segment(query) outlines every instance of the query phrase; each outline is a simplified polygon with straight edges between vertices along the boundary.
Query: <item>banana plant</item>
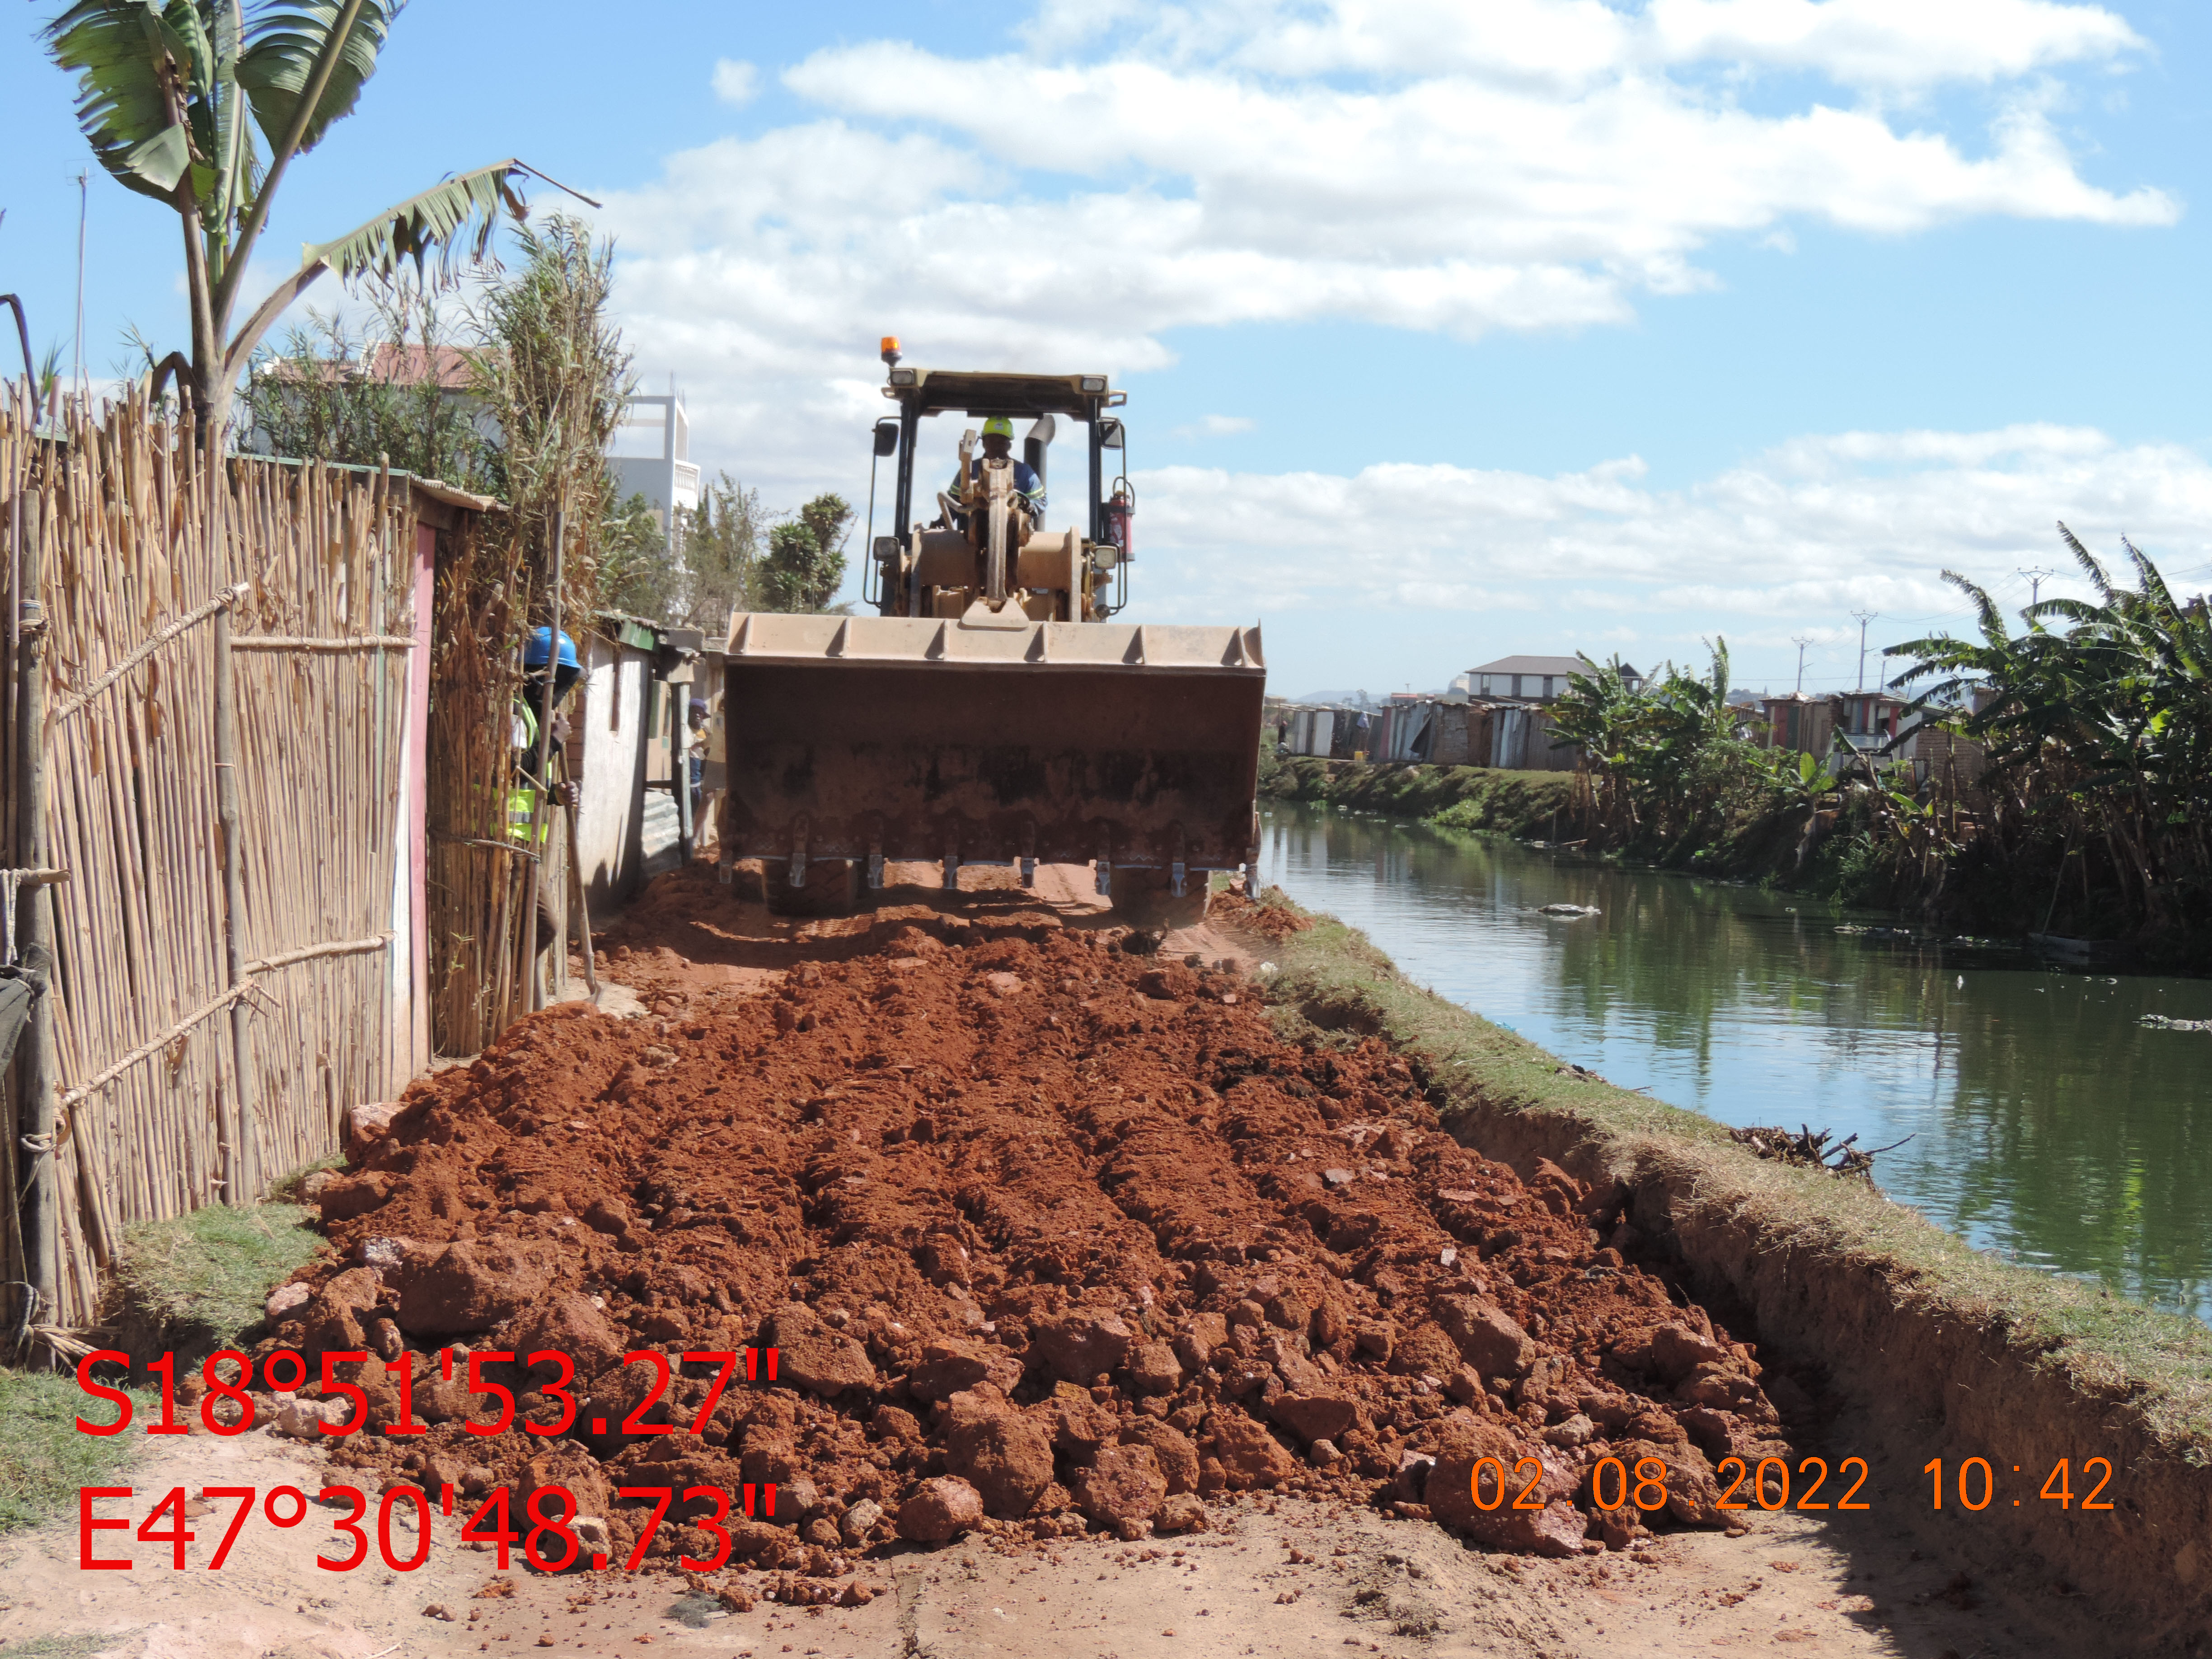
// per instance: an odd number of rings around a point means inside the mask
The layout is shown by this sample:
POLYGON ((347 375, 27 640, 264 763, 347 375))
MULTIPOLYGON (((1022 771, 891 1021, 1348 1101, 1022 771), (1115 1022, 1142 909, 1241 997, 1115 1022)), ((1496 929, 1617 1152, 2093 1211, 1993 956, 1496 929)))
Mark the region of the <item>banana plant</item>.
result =
POLYGON ((176 364, 209 453, 222 453, 234 391, 258 343, 283 311, 327 270, 346 278, 390 275, 402 260, 435 258, 447 271, 459 252, 483 260, 503 210, 520 222, 527 212, 520 185, 529 177, 567 189, 512 156, 452 175, 329 240, 305 247, 300 266, 233 330, 248 264, 288 168, 353 110, 404 0, 76 0, 46 26, 42 35, 52 61, 77 77, 76 118, 99 161, 122 185, 171 207, 181 219, 191 332, 190 353, 172 354, 155 373, 154 391, 176 364))
POLYGON ((1834 786, 1820 758, 1809 752, 1792 750, 1753 750, 1752 754, 1766 766, 1771 787, 1783 807, 1803 809, 1815 805, 1820 796, 1830 792, 1834 786))

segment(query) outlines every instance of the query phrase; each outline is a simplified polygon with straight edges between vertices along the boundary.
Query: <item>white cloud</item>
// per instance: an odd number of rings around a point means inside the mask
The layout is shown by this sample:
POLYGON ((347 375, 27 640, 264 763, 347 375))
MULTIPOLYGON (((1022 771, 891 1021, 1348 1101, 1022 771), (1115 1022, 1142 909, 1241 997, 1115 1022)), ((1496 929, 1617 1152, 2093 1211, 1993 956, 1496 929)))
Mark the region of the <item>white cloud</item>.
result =
MULTIPOLYGON (((830 384, 866 372, 876 335, 897 331, 933 361, 1137 369, 1166 366, 1175 329, 1341 318, 1471 339, 1494 330, 1577 329, 1629 321, 1640 298, 1711 287, 1700 252, 1721 239, 1788 246, 1800 221, 1889 236, 1990 216, 2140 228, 2172 223, 2179 206, 2154 185, 2114 187, 2085 178, 2045 110, 2052 91, 2020 78, 2071 63, 2126 64, 2142 44, 2107 10, 2041 0, 1656 0, 1637 11, 1585 0, 1342 0, 1330 6, 1214 0, 1129 9, 1091 39, 1078 12, 1047 4, 1028 29, 1033 50, 963 58, 881 40, 818 51, 782 77, 823 117, 672 155, 659 182, 612 196, 605 222, 622 234, 625 322, 643 364, 751 388, 786 434, 792 405, 852 404, 830 384), (1877 104, 1834 105, 1796 89, 1767 109, 1741 102, 1729 78, 1761 68, 1815 69, 1850 82, 2002 82, 1986 131, 1903 124, 1877 104)), ((704 444, 760 436, 735 407, 701 411, 704 444)), ((753 67, 725 59, 714 74, 725 97, 754 87, 753 67)))
POLYGON ((1170 437, 1188 439, 1237 435, 1254 430, 1256 423, 1249 417, 1208 414, 1195 422, 1170 428, 1170 437))
POLYGON ((1846 88, 1917 88, 1949 82, 1986 83, 2076 63, 2111 64, 2146 47, 2122 17, 2104 6, 2043 0, 1650 0, 1639 9, 1589 0, 1344 0, 1317 6, 1291 0, 1198 0, 1197 3, 1151 6, 1120 0, 1048 0, 1022 33, 1034 55, 1052 59, 1102 42, 1173 64, 1224 62, 1276 76, 1468 74, 1489 82, 1575 89, 1625 70, 1713 63, 1741 68, 1812 71, 1846 88))
POLYGON ((2146 46, 2122 18, 2102 6, 2024 0, 1654 0, 1648 12, 1648 38, 1667 62, 1721 60, 1817 71, 1846 85, 1906 87, 1952 80, 1987 82, 2079 61, 2111 61, 2146 46))
MULTIPOLYGON (((741 471, 780 507, 823 487, 852 491, 862 429, 882 409, 877 337, 900 334, 914 362, 1131 372, 1170 368, 1176 330, 1337 319, 1456 337, 1626 324, 1650 297, 1713 287, 1705 251, 1728 242, 1793 250, 1802 226, 1891 237, 1996 216, 2135 229, 2174 223, 2181 207, 2155 180, 2089 176, 2055 123, 2067 72, 2106 74, 2142 62, 2147 46, 2108 7, 2041 0, 1485 0, 1042 1, 1024 26, 967 58, 882 40, 818 51, 782 75, 814 118, 671 156, 653 185, 611 195, 602 223, 619 234, 625 335, 648 375, 678 369, 692 401, 694 458, 741 471)), ((1691 489, 1653 490, 1632 459, 1548 477, 1439 466, 1274 476, 1172 467, 1146 476, 1144 537, 1177 556, 1141 571, 1141 606, 1176 610, 1409 605, 1454 616, 1563 603, 1552 581, 1634 599, 1606 624, 1698 629, 1707 612, 1783 640, 1856 603, 1906 616, 1951 606, 1935 570, 2050 561, 2051 517, 2194 538, 2211 502, 2202 464, 2184 451, 2117 447, 2098 434, 2032 427, 1993 433, 1854 433, 1797 440, 1691 489)), ((749 66, 721 64, 716 88, 756 86, 749 66)), ((1216 416, 1184 436, 1227 435, 1216 416)))
POLYGON ((2008 592, 2023 564, 2062 568, 2044 592, 2080 591, 2053 525, 2063 517, 2092 545, 2112 549, 2126 532, 2179 579, 2212 556, 2212 462, 2179 445, 2119 445, 2094 429, 2028 425, 1978 433, 1855 433, 1802 437, 1687 489, 1650 489, 1633 459, 1553 477, 1451 466, 1374 465, 1350 476, 1170 467, 1139 473, 1140 611, 1153 617, 1242 617, 1261 593, 1271 614, 1462 611, 1468 635, 1504 650, 1534 637, 1562 647, 1635 618, 1638 634, 1680 659, 1716 632, 1794 666, 1793 634, 1856 645, 1850 610, 1880 611, 1876 644, 1913 636, 1932 616, 1966 628, 1962 598, 1940 579, 1946 568, 2008 592))
POLYGON ((716 61, 712 75, 712 87, 718 99, 731 105, 741 105, 750 100, 758 92, 759 76, 757 66, 746 61, 722 58, 716 61))

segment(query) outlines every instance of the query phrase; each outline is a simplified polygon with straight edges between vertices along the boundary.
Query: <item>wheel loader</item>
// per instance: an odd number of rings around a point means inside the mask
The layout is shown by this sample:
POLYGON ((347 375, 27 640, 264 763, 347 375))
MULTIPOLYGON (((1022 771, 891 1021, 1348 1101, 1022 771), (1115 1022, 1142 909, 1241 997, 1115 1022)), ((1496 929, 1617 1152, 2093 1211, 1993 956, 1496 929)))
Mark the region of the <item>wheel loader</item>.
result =
POLYGON ((720 830, 723 879, 740 860, 762 860, 763 897, 785 913, 836 914, 884 884, 887 864, 928 862, 956 891, 966 866, 1011 866, 1031 886, 1039 864, 1088 866, 1097 894, 1146 926, 1174 926, 1202 914, 1209 872, 1251 865, 1257 854, 1256 767, 1265 672, 1259 629, 1114 622, 1126 603, 1135 496, 1125 473, 1124 398, 1104 375, 956 372, 902 366, 896 340, 884 341, 885 397, 896 410, 875 425, 874 457, 896 459, 891 534, 872 537, 863 592, 873 615, 733 614, 727 639, 724 720, 727 773, 720 830), (917 472, 921 438, 940 416, 967 422, 953 472, 936 489, 917 472), (1053 444, 1082 446, 1075 489, 1046 489, 1053 444), (1021 467, 1006 444, 978 443, 978 431, 1008 433, 1025 424, 1021 467))

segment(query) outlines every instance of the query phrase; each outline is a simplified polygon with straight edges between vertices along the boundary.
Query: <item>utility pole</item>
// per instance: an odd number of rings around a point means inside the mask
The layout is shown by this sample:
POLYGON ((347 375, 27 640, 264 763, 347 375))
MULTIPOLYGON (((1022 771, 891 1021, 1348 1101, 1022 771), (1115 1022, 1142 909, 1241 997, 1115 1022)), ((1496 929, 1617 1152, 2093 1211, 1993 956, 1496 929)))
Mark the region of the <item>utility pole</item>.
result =
POLYGON ((1813 636, 1793 636, 1792 642, 1798 647, 1798 664, 1796 692, 1802 694, 1806 649, 1813 641, 1813 636))
POLYGON ((2056 574, 2051 568, 2039 567, 2019 568, 2017 574, 2031 580, 2031 610, 2039 600, 2040 582, 2056 574))
POLYGON ((80 187, 80 222, 77 252, 76 307, 72 347, 72 390, 82 400, 89 392, 84 376, 82 349, 84 301, 83 297, 87 226, 88 219, 88 169, 81 171, 76 180, 80 187))
POLYGON ((1869 611, 1850 612, 1859 623, 1861 632, 1856 690, 1864 691, 1864 663, 1867 647, 1866 636, 1868 623, 1881 613, 1869 611))

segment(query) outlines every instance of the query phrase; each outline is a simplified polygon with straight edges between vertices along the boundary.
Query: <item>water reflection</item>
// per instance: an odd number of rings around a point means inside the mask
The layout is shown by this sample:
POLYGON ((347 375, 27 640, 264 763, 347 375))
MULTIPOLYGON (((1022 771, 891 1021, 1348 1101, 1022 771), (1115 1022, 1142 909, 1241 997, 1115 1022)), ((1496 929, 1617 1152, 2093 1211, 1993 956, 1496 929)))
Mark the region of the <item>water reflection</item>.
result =
POLYGON ((1285 805, 1265 814, 1263 878, 1366 931, 1414 979, 1614 1081, 1735 1124, 1808 1123, 1873 1146, 1915 1137, 1879 1161, 1885 1190, 1972 1240, 2036 1265, 2093 1276, 2141 1298, 2212 1316, 2212 1136, 2195 1121, 2212 1092, 2212 1034, 2143 1029, 2140 1014, 2212 1019, 2212 981, 2056 972, 2014 957, 1877 942, 1834 931, 1843 918, 1793 896, 1591 864, 1503 841, 1285 805), (1565 921, 1540 914, 1542 905, 1596 905, 1601 915, 1565 921))

